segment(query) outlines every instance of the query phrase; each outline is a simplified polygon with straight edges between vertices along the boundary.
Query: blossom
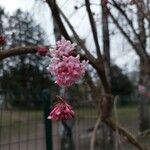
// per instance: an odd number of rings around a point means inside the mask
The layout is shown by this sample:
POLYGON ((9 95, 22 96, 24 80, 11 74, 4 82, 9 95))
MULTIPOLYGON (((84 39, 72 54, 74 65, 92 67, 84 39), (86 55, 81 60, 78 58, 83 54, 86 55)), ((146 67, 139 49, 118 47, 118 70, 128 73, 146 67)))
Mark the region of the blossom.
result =
POLYGON ((53 58, 52 62, 49 66, 48 69, 55 78, 56 81, 54 82, 57 83, 59 86, 64 87, 68 87, 74 84, 75 83, 83 77, 85 73, 85 68, 88 62, 89 61, 84 61, 80 62, 80 58, 79 55, 75 57, 73 56, 71 56, 67 57, 63 56, 62 60, 58 58, 53 58))
POLYGON ((6 42, 5 36, 4 38, 1 34, 0 36, 0 46, 3 46, 6 42))
POLYGON ((65 100, 61 100, 60 102, 55 105, 53 109, 50 113, 48 117, 48 119, 50 119, 56 121, 61 121, 68 120, 74 118, 75 113, 74 112, 72 106, 68 104, 65 100))
POLYGON ((66 41, 63 37, 61 40, 56 42, 56 47, 52 50, 51 51, 51 55, 52 57, 56 57, 60 58, 64 56, 70 56, 75 48, 76 44, 75 43, 71 44, 71 42, 67 40, 66 41))
POLYGON ((48 48, 46 47, 38 47, 37 50, 37 54, 41 56, 46 56, 48 53, 48 48))

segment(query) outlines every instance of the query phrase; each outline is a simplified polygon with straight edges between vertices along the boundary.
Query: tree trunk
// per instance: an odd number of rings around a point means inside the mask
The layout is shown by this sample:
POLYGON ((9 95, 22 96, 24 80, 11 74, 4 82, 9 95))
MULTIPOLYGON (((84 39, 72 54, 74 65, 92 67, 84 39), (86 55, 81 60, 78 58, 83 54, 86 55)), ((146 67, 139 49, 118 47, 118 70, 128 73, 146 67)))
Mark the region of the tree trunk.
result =
MULTIPOLYGON (((138 22, 139 33, 140 39, 139 45, 141 45, 141 51, 143 51, 145 55, 141 55, 140 58, 140 74, 139 85, 143 85, 149 92, 150 84, 150 66, 150 61, 148 53, 146 51, 146 41, 147 39, 146 34, 145 23, 144 21, 145 17, 140 9, 144 10, 146 9, 145 6, 144 1, 140 0, 136 3, 137 8, 138 22)), ((144 96, 140 95, 139 112, 139 130, 142 131, 143 131, 149 128, 149 123, 148 106, 148 98, 144 96)))
MULTIPOLYGON (((139 127, 140 131, 142 131, 146 130, 150 128, 150 121, 148 109, 149 109, 148 105, 149 101, 150 98, 146 96, 140 94, 139 97, 139 127)), ((146 63, 141 62, 140 67, 140 75, 139 84, 145 86, 146 90, 145 92, 148 93, 150 92, 150 71, 149 66, 150 68, 149 64, 144 64, 146 63)))

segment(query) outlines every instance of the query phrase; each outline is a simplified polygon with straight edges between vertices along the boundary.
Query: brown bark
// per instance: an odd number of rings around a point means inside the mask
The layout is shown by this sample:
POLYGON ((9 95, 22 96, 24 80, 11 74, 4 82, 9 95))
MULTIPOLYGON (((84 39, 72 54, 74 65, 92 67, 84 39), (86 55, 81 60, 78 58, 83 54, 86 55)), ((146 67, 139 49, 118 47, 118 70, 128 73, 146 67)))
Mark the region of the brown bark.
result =
POLYGON ((27 47, 23 47, 13 48, 6 50, 1 50, 0 53, 0 60, 4 59, 8 57, 19 55, 30 53, 36 53, 38 47, 34 46, 31 46, 27 47))
POLYGON ((46 0, 47 3, 51 10, 53 17, 54 18, 56 23, 59 24, 59 29, 61 33, 66 39, 71 41, 71 39, 67 32, 67 31, 64 26, 64 24, 63 24, 59 14, 58 6, 56 4, 56 0, 46 0))
POLYGON ((96 26, 93 16, 90 6, 90 4, 89 0, 85 0, 85 4, 89 18, 91 27, 94 40, 96 48, 97 56, 101 58, 102 58, 101 51, 100 53, 100 48, 98 38, 96 26))
MULTIPOLYGON (((148 85, 149 80, 150 76, 150 57, 147 51, 145 50, 147 49, 146 44, 148 38, 147 38, 145 26, 145 19, 146 17, 144 13, 146 8, 143 0, 133 0, 135 5, 137 9, 137 16, 138 32, 136 32, 136 31, 125 11, 123 11, 120 5, 114 0, 113 0, 115 8, 117 8, 117 9, 124 17, 126 21, 131 28, 136 39, 137 40, 131 39, 131 38, 126 32, 124 28, 121 26, 117 20, 109 10, 109 12, 112 19, 114 23, 120 31, 125 37, 129 43, 133 48, 139 57, 140 59, 140 68, 139 66, 140 72, 140 77, 139 84, 141 84, 145 86, 146 88, 150 90, 149 87, 150 85, 148 85)), ((148 109, 147 100, 148 99, 144 98, 140 101, 139 111, 140 129, 142 131, 148 128, 149 128, 149 118, 148 109)))
MULTIPOLYGON (((148 106, 149 102, 149 97, 147 97, 143 95, 139 94, 139 128, 141 132, 142 132, 150 128, 149 107, 148 108, 149 104, 148 106)), ((149 64, 143 63, 145 62, 140 62, 140 77, 139 84, 144 85, 146 88, 146 92, 148 92, 149 94, 150 90, 150 71, 149 66, 150 68, 149 64)))
MULTIPOLYGON (((140 131, 143 131, 149 129, 150 126, 149 121, 148 105, 148 101, 147 98, 142 96, 140 100, 139 107, 139 123, 140 121, 139 127, 140 131)), ((145 51, 146 54, 146 39, 147 41, 145 26, 144 18, 145 18, 142 12, 138 10, 140 6, 140 9, 144 10, 145 9, 144 5, 144 1, 140 0, 136 3, 137 8, 138 12, 137 10, 138 20, 138 26, 139 30, 140 40, 142 44, 142 46, 145 51)), ((149 60, 145 58, 144 60, 140 59, 140 77, 139 84, 141 84, 145 86, 147 90, 148 89, 150 88, 149 78, 150 80, 150 62, 149 60)), ((150 57, 148 56, 147 56, 148 58, 150 57)))
POLYGON ((134 145, 140 150, 147 150, 147 148, 146 148, 142 145, 140 143, 136 138, 137 137, 135 137, 128 131, 120 125, 116 123, 113 119, 109 118, 108 118, 103 121, 109 126, 111 126, 111 128, 115 131, 117 127, 117 129, 120 135, 122 135, 126 137, 127 137, 128 141, 134 145))
MULTIPOLYGON (((104 62, 106 75, 108 83, 111 89, 111 80, 110 63, 111 63, 110 56, 110 44, 109 29, 108 18, 109 20, 108 9, 108 0, 101 0, 102 17, 102 28, 103 40, 103 44, 104 58, 104 62)), ((106 132, 103 133, 104 140, 103 138, 104 144, 107 144, 107 148, 108 146, 112 148, 114 144, 113 135, 112 129, 111 128, 107 128, 104 124, 103 129, 104 127, 104 131, 106 127, 106 132), (106 141, 105 137, 110 140, 108 142, 104 142, 106 141)), ((110 115, 112 115, 111 113, 110 115)))

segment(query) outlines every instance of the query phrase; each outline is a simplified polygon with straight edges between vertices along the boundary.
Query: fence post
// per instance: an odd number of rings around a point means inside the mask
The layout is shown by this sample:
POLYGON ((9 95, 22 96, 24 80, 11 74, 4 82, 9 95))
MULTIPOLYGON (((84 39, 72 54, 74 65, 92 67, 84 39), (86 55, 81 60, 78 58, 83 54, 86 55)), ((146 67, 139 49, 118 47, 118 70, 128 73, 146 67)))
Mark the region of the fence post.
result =
POLYGON ((51 120, 48 120, 47 118, 50 111, 51 101, 52 101, 51 99, 50 90, 48 89, 44 89, 42 92, 42 99, 44 103, 44 118, 45 130, 46 144, 46 150, 51 150, 53 149, 52 142, 53 144, 52 139, 52 124, 51 120))

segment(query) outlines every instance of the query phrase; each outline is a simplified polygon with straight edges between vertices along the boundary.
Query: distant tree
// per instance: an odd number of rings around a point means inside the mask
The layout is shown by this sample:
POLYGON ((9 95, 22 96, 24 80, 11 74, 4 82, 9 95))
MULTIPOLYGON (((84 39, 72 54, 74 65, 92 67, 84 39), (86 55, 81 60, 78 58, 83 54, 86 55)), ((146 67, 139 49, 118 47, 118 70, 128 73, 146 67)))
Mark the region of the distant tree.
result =
MULTIPOLYGON (((14 57, 12 57, 4 61, 3 62, 3 74, 1 78, 2 88, 5 92, 5 94, 8 99, 7 104, 10 104, 15 107, 22 107, 27 108, 36 107, 38 108, 42 104, 41 100, 39 96, 42 89, 46 88, 50 88, 50 82, 49 78, 43 71, 44 66, 44 62, 43 59, 34 54, 30 54, 26 55, 22 55, 14 57)), ((13 15, 8 17, 6 21, 7 25, 4 27, 6 36, 8 41, 6 47, 8 48, 12 48, 18 46, 35 46, 39 45, 40 46, 45 44, 45 40, 44 39, 46 36, 40 25, 36 24, 36 23, 29 14, 30 13, 22 12, 19 8, 13 15)))
POLYGON ((31 108, 29 109, 36 108, 41 108, 43 103, 43 102, 41 98, 41 93, 43 89, 53 89, 53 93, 56 88, 53 83, 53 82, 49 80, 49 78, 43 71, 39 70, 37 66, 34 66, 30 64, 28 64, 19 68, 15 67, 16 68, 11 69, 11 72, 4 71, 4 75, 1 80, 3 90, 8 99, 7 103, 14 107, 26 109, 27 108, 31 108))
POLYGON ((112 66, 111 67, 111 77, 112 91, 114 95, 130 95, 133 91, 134 90, 132 82, 129 80, 128 76, 122 73, 122 71, 118 66, 114 65, 112 66))

